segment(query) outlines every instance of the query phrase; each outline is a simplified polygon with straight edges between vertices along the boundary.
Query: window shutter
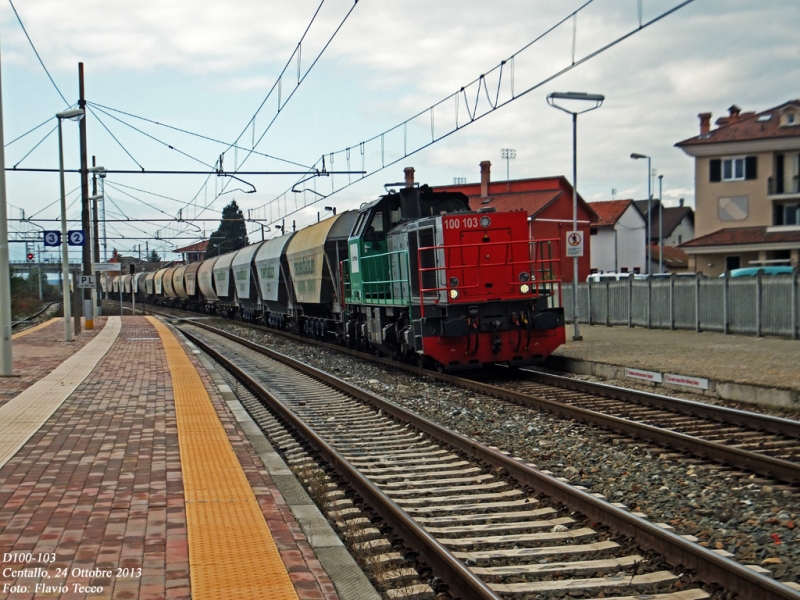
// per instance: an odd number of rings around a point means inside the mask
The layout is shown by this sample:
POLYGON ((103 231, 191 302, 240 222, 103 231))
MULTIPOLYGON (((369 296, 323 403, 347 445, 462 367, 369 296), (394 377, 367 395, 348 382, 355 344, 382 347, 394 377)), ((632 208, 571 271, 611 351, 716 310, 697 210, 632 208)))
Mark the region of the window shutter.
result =
POLYGON ((757 156, 746 156, 745 159, 745 180, 752 180, 757 179, 757 156))
POLYGON ((721 159, 711 159, 709 164, 710 182, 721 182, 721 159))
POLYGON ((779 205, 773 205, 773 225, 778 226, 783 225, 783 206, 779 205))

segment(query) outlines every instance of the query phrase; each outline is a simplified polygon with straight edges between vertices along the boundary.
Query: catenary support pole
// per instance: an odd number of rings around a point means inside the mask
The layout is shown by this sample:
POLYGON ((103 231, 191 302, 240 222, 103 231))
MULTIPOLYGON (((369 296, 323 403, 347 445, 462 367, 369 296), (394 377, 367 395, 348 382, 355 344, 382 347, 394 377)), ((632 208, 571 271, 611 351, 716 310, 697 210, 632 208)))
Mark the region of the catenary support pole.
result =
MULTIPOLYGON (((84 236, 84 243, 82 247, 82 274, 88 276, 92 274, 91 255, 91 244, 86 242, 90 237, 90 230, 91 224, 90 220, 89 199, 88 169, 87 134, 86 130, 88 117, 86 110, 83 63, 78 63, 79 78, 79 98, 78 107, 84 110, 84 116, 79 122, 80 158, 81 204, 81 226, 84 236)), ((85 314, 87 329, 93 328, 93 314, 85 314)), ((91 301, 91 292, 89 288, 85 288, 82 295, 83 299, 91 301)), ((89 305, 93 312, 94 306, 83 301, 84 309, 89 305)))
POLYGON ((658 178, 659 180, 659 273, 663 273, 663 202, 662 188, 663 179, 663 175, 659 174, 658 178))
POLYGON ((12 321, 10 287, 10 273, 8 243, 6 182, 5 177, 4 141, 2 109, 2 90, 0 86, 0 339, 0 376, 11 376, 13 372, 12 337, 11 325, 12 321))

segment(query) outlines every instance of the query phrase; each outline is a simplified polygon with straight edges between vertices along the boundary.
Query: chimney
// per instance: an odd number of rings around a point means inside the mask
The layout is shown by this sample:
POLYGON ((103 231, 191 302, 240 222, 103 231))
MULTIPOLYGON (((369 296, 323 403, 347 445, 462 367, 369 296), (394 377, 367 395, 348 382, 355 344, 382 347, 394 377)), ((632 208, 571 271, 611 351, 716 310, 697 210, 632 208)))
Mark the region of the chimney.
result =
POLYGON ((481 197, 487 197, 489 193, 490 173, 491 161, 480 161, 481 177, 481 197))
POLYGON ((684 206, 684 198, 680 198, 679 201, 679 206, 682 207, 684 206))
POLYGON ((405 187, 408 188, 412 188, 414 185, 414 177, 415 171, 414 167, 404 167, 405 187))
POLYGON ((738 106, 732 105, 729 109, 729 122, 734 123, 739 120, 739 117, 741 110, 738 106))
POLYGON ((700 113, 698 116, 700 120, 700 135, 708 134, 710 131, 710 122, 712 117, 712 113, 700 113))

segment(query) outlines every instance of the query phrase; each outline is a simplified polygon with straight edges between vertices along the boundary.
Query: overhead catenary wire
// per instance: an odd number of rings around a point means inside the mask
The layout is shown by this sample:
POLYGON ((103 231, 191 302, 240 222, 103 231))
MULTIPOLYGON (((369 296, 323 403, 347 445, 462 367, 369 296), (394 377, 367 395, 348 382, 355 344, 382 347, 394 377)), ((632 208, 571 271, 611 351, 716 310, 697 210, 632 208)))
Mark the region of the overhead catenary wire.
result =
POLYGON ((46 120, 10 141, 4 144, 4 148, 6 148, 18 141, 42 127, 51 121, 53 117, 48 117, 46 120))
POLYGON ((88 108, 97 120, 106 131, 112 138, 128 156, 140 169, 144 170, 144 168, 133 156, 127 149, 111 131, 99 117, 95 111, 89 106, 88 108))
MULTIPOLYGON (((163 123, 118 109, 106 106, 93 102, 86 102, 90 105, 110 112, 114 112, 152 124, 176 131, 184 134, 215 143, 227 146, 227 149, 250 150, 244 147, 236 145, 232 145, 227 142, 213 138, 209 136, 201 134, 163 123)), ((310 168, 309 166, 284 158, 257 151, 253 151, 254 154, 267 158, 307 169, 310 168)))
MULTIPOLYGON (((302 42, 310 28, 310 24, 304 33, 294 52, 290 57, 283 69, 262 103, 256 111, 254 115, 236 139, 235 144, 240 140, 252 123, 254 125, 256 117, 269 98, 272 93, 279 85, 286 71, 297 53, 298 60, 298 80, 296 85, 283 103, 279 105, 278 109, 261 134, 253 144, 253 149, 259 145, 277 119, 280 114, 299 88, 300 84, 306 79, 351 15, 358 4, 358 0, 354 0, 353 4, 318 53, 306 71, 302 75, 299 61, 302 42)), ((251 149, 238 166, 236 173, 253 154, 251 149)), ((313 18, 315 18, 325 0, 323 0, 313 18)), ((228 181, 223 188, 227 187, 228 181)))
POLYGON ((66 99, 53 79, 49 71, 44 63, 24 25, 20 16, 12 0, 8 0, 16 17, 26 37, 38 60, 45 72, 48 78, 59 95, 66 105, 70 104, 66 99))
MULTIPOLYGON (((285 191, 252 211, 262 211, 263 218, 271 224, 296 213, 402 160, 444 139, 510 103, 554 80, 695 1, 684 0, 631 30, 622 34, 582 57, 546 76, 519 92, 512 87, 510 97, 498 101, 495 106, 488 102, 490 108, 479 114, 478 107, 481 86, 490 72, 501 71, 506 64, 514 65, 520 54, 569 21, 596 0, 589 0, 580 7, 566 16, 533 40, 489 71, 483 74, 447 97, 419 112, 397 125, 359 143, 363 146, 380 141, 381 147, 379 164, 373 171, 368 171, 355 180, 336 187, 331 176, 331 192, 325 195, 312 197, 310 203, 306 198, 304 193, 303 204, 291 211, 286 204, 286 196, 296 185, 306 179, 301 179, 285 191), (386 161, 384 148, 385 138, 390 134, 403 128, 413 121, 455 99, 456 119, 453 127, 427 142, 419 145, 409 151, 406 147, 397 159, 386 161), (458 121, 459 98, 463 96, 467 104, 466 108, 469 120, 463 124, 458 121), (478 85, 475 106, 471 108, 468 103, 467 89, 478 85), (277 216, 273 218, 272 213, 273 204, 276 208, 277 216), (280 211, 282 201, 284 205, 284 212, 280 211), (266 218, 269 207, 270 217, 266 218)), ((329 159, 345 153, 356 144, 343 149, 325 154, 313 166, 306 176, 313 176, 315 170, 319 173, 324 167, 326 155, 329 159)), ((498 89, 502 84, 502 79, 498 79, 498 89)), ((509 77, 514 81, 514 70, 509 77)))

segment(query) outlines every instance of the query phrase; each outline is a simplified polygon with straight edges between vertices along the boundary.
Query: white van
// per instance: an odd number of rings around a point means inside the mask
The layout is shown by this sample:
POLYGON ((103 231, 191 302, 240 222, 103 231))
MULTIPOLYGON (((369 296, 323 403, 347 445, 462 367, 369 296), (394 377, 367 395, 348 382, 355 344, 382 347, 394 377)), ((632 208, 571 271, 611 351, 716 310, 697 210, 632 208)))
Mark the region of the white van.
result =
POLYGON ((633 277, 634 273, 592 273, 587 278, 587 282, 591 282, 620 281, 628 280, 629 278, 633 277))

